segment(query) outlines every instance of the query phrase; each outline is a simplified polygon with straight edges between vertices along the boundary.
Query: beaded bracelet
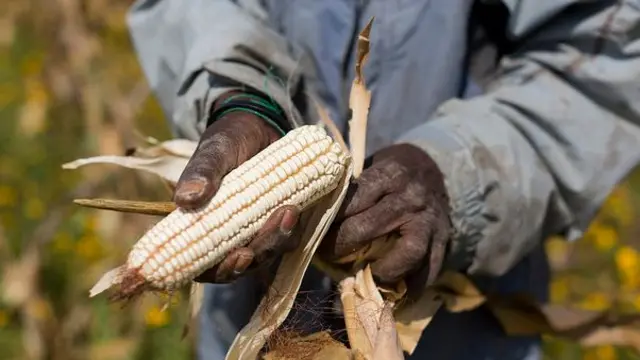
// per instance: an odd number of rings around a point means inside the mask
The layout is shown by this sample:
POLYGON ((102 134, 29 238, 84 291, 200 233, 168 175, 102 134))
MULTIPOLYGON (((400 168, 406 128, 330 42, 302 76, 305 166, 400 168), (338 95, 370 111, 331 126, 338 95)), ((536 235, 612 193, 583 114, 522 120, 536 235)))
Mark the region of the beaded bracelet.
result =
POLYGON ((234 111, 241 111, 253 114, 261 118, 279 132, 283 136, 287 133, 280 124, 286 124, 285 115, 279 106, 259 96, 251 94, 244 93, 231 96, 224 100, 221 105, 211 113, 207 122, 207 127, 211 125, 214 121, 234 111))

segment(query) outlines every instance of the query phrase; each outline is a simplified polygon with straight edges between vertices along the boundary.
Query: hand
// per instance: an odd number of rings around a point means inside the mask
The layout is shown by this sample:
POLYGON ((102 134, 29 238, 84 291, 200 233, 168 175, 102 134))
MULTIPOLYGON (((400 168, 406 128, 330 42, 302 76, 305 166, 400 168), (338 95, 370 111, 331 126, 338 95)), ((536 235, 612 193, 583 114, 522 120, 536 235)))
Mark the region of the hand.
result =
POLYGON ((409 144, 401 144, 388 147, 376 153, 368 160, 371 164, 351 186, 340 211, 327 235, 320 246, 319 253, 325 260, 334 261, 361 250, 377 238, 395 234, 399 235, 389 251, 372 262, 371 267, 373 276, 382 284, 393 284, 403 279, 412 284, 418 278, 421 286, 432 283, 441 270, 452 227, 449 218, 450 208, 442 174, 433 160, 421 149, 409 144))
MULTIPOLYGON (((281 137, 276 130, 259 117, 247 112, 236 111, 223 116, 208 127, 202 135, 198 146, 177 183, 174 198, 175 203, 182 208, 197 208, 207 203, 217 191, 224 176, 281 137)), ((286 206, 276 210, 251 242, 245 246, 232 251, 217 265, 200 275, 195 281, 201 282, 220 283, 232 281, 251 270, 262 268, 270 263, 279 255, 296 248, 299 238, 291 236, 299 218, 299 210, 294 206, 286 206)))

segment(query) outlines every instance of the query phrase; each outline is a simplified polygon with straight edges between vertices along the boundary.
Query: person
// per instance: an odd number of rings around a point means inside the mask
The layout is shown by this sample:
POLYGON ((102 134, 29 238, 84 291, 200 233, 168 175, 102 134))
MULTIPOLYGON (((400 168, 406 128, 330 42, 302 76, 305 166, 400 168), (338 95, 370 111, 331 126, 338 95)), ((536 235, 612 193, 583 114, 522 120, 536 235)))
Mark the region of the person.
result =
MULTIPOLYGON (((637 164, 640 156, 640 50, 640 1, 516 0, 380 1, 314 0, 208 0, 137 0, 131 7, 127 20, 136 52, 146 77, 176 136, 200 141, 175 190, 175 201, 182 207, 196 207, 212 197, 225 174, 296 126, 318 122, 315 103, 326 107, 339 128, 347 134, 348 93, 354 74, 355 43, 359 32, 373 16, 370 57, 363 73, 373 96, 368 121, 367 165, 361 177, 353 183, 344 206, 318 252, 328 262, 359 250, 374 238, 394 233, 400 235, 389 252, 372 262, 373 274, 381 284, 403 279, 412 285, 427 286, 444 268, 465 272, 486 292, 501 293, 526 292, 545 302, 550 275, 542 240, 551 235, 561 235, 572 241, 580 237, 613 187, 637 164)), ((278 209, 250 245, 236 250, 197 280, 207 284, 198 345, 199 359, 222 359, 235 334, 248 320, 259 296, 257 275, 298 244, 295 233, 299 211, 294 206, 278 209)), ((541 337, 507 337, 485 308, 457 314, 440 311, 423 334, 412 359, 542 359, 541 337)), ((302 287, 330 292, 331 286, 320 272, 309 270, 302 287)))

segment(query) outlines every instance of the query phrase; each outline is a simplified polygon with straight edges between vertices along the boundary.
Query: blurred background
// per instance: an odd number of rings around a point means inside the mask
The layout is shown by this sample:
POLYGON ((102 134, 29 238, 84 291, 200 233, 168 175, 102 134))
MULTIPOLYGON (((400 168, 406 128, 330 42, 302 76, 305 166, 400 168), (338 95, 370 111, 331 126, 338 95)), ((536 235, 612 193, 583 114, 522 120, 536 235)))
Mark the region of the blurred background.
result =
MULTIPOLYGON (((77 171, 61 170, 61 164, 78 158, 102 154, 123 154, 126 149, 140 144, 143 135, 165 140, 170 134, 158 105, 150 95, 132 50, 123 16, 131 1, 113 0, 3 0, 0 18, 0 359, 187 359, 193 356, 189 340, 180 341, 186 302, 174 297, 174 306, 167 311, 160 311, 161 301, 151 296, 127 308, 108 304, 103 297, 88 299, 88 290, 103 272, 121 261, 132 243, 158 219, 148 216, 84 209, 71 204, 72 198, 99 197, 166 201, 171 196, 157 178, 111 166, 93 166, 77 171)), ((561 239, 550 239, 547 245, 555 272, 552 288, 553 302, 576 305, 588 309, 616 308, 640 311, 640 223, 635 221, 639 205, 640 173, 636 171, 612 193, 584 239, 574 244, 567 244, 561 239)), ((544 351, 548 359, 640 359, 634 350, 607 345, 585 349, 570 342, 547 339, 544 351)))

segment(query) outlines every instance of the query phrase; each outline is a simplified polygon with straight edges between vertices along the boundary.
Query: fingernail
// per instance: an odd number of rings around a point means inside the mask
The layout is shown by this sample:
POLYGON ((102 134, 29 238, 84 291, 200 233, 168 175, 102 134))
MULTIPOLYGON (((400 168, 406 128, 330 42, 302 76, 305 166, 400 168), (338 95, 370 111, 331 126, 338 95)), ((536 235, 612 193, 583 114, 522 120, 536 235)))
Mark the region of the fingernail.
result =
POLYGON ((202 180, 196 179, 198 180, 191 180, 180 185, 178 190, 176 193, 176 197, 188 200, 192 200, 192 199, 200 196, 206 186, 206 182, 202 180))
POLYGON ((297 217, 293 211, 291 210, 285 210, 280 225, 280 231, 285 235, 290 235, 297 222, 297 217))

